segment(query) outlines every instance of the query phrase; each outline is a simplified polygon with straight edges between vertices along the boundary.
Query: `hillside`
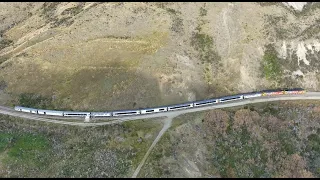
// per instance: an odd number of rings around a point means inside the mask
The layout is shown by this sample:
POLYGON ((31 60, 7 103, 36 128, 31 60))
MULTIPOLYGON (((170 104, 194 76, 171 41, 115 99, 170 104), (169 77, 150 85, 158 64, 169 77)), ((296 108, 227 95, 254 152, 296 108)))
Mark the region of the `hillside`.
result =
POLYGON ((11 106, 17 104, 28 106, 55 109, 84 110, 109 110, 147 107, 202 99, 215 96, 280 87, 300 87, 315 91, 319 90, 319 77, 318 73, 319 63, 319 3, 307 4, 302 11, 295 11, 282 3, 120 3, 116 2, 106 3, 21 3, 1 3, 2 9, 0 13, 3 22, 0 27, 1 36, 0 57, 0 104, 11 106))
MULTIPOLYGON (((284 87, 300 87, 310 91, 320 91, 320 7, 320 3, 292 2, 253 3, 179 2, 164 3, 156 2, 36 2, 2 2, 0 8, 0 105, 11 107, 15 105, 47 109, 87 111, 109 111, 123 109, 134 109, 172 104, 232 94, 284 87)), ((320 103, 316 101, 299 100, 256 104, 191 113, 171 117, 129 121, 117 124, 92 127, 71 126, 9 116, 0 115, 0 177, 133 177, 209 177, 320 177, 320 103)))

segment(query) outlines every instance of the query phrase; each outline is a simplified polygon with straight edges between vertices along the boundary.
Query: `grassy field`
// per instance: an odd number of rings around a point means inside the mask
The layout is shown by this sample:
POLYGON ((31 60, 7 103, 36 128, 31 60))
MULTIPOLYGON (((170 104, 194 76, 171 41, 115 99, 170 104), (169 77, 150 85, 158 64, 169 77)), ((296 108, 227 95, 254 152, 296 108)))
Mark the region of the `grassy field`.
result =
MULTIPOLYGON (((86 61, 80 58, 75 65, 73 59, 78 56, 78 49, 74 48, 66 47, 67 49, 53 45, 51 51, 57 51, 59 48, 61 52, 70 51, 66 56, 57 59, 53 62, 48 58, 50 53, 43 54, 38 60, 33 59, 31 55, 25 58, 30 60, 21 62, 17 62, 12 65, 12 69, 2 73, 8 74, 3 77, 15 76, 15 81, 9 81, 7 91, 18 97, 14 104, 19 104, 33 107, 43 107, 76 110, 110 110, 130 108, 136 108, 134 104, 142 106, 146 106, 153 103, 155 104, 160 103, 155 94, 159 94, 159 89, 154 77, 147 76, 137 69, 142 57, 146 54, 152 53, 160 45, 155 38, 163 35, 156 33, 147 37, 139 37, 135 40, 131 40, 114 38, 108 38, 100 40, 93 40, 81 46, 87 46, 88 50, 92 48, 97 50, 102 49, 116 48, 113 50, 105 51, 101 51, 102 53, 96 53, 90 61, 86 61), (124 96, 124 94, 135 94, 135 96, 124 96), (114 104, 116 98, 119 103, 118 106, 114 104), (148 89, 142 94, 143 89, 148 89), (116 59, 112 59, 106 57, 113 57, 116 59), (33 64, 29 64, 32 60, 33 64)), ((89 57, 91 52, 88 51, 86 56, 89 57)), ((42 51, 40 46, 36 51, 42 51)))
POLYGON ((0 177, 130 177, 161 128, 162 123, 160 119, 148 120, 138 120, 117 125, 83 128, 31 121, 5 116, 0 116, 0 177))
MULTIPOLYGON (((23 176, 28 176, 28 171, 36 171, 40 172, 45 171, 48 167, 48 162, 50 161, 50 157, 53 156, 53 152, 49 150, 51 149, 50 144, 46 138, 46 137, 40 135, 36 135, 29 133, 9 133, 1 132, 0 135, 1 140, 0 143, 0 153, 2 157, 1 162, 2 166, 9 165, 13 168, 17 168, 21 172, 13 172, 13 177, 18 175, 18 173, 23 176)), ((4 169, 1 168, 1 176, 4 177, 3 175, 5 174, 4 169)))

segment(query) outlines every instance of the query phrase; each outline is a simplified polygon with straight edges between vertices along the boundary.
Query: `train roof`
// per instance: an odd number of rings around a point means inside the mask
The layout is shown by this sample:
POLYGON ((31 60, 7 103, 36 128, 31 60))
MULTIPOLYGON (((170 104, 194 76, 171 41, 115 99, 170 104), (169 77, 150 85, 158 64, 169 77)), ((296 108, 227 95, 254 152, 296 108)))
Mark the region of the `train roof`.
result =
POLYGON ((63 112, 65 111, 52 110, 50 110, 38 109, 38 111, 52 112, 63 112))
POLYGON ((105 114, 110 113, 112 112, 90 112, 93 114, 105 114))
POLYGON ((38 109, 25 107, 19 106, 15 106, 15 108, 18 108, 28 110, 36 110, 38 109))
POLYGON ((239 94, 237 95, 227 96, 219 97, 218 99, 232 98, 242 96, 244 94, 239 94))
POLYGON ((208 102, 220 99, 218 98, 214 98, 210 99, 203 100, 193 101, 195 102, 208 102))
POLYGON ((63 111, 64 113, 71 114, 88 114, 91 112, 84 112, 70 111, 63 111))
POLYGON ((129 112, 136 111, 134 112, 139 111, 141 111, 137 109, 133 110, 124 110, 112 111, 117 113, 120 112, 129 112))
POLYGON ((140 110, 147 110, 156 109, 163 108, 167 108, 167 106, 160 106, 162 107, 158 107, 144 108, 140 110))
POLYGON ((188 105, 194 103, 192 102, 188 102, 186 103, 178 104, 168 105, 167 107, 175 106, 188 105))

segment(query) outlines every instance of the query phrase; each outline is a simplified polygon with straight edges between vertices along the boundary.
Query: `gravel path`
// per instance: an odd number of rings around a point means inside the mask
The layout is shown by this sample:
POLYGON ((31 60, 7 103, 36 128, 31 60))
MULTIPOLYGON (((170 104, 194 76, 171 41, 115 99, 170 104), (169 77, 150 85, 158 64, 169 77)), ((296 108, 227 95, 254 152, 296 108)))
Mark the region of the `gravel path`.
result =
POLYGON ((172 118, 173 119, 175 117, 167 117, 169 118, 165 119, 165 122, 163 127, 156 138, 155 139, 150 147, 142 160, 137 168, 133 174, 132 178, 136 178, 141 169, 149 155, 154 147, 160 139, 164 133, 165 133, 167 129, 171 127, 172 118))

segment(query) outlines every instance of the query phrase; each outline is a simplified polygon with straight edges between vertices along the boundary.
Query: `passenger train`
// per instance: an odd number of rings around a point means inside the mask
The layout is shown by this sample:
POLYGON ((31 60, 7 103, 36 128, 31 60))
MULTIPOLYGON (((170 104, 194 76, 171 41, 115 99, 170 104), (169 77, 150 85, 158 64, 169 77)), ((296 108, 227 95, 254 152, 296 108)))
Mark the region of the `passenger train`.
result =
POLYGON ((38 109, 23 107, 19 106, 15 106, 15 110, 18 111, 36 114, 45 115, 55 116, 76 117, 80 117, 89 116, 94 118, 103 117, 113 117, 122 116, 139 115, 155 113, 171 111, 186 109, 191 108, 195 108, 205 106, 216 105, 214 104, 222 103, 244 99, 256 98, 266 96, 288 95, 293 94, 304 94, 306 91, 300 88, 293 89, 269 90, 257 92, 236 95, 217 98, 213 99, 209 99, 200 101, 190 102, 186 103, 160 107, 150 108, 135 110, 124 110, 109 112, 86 112, 64 111, 58 111, 38 109))

